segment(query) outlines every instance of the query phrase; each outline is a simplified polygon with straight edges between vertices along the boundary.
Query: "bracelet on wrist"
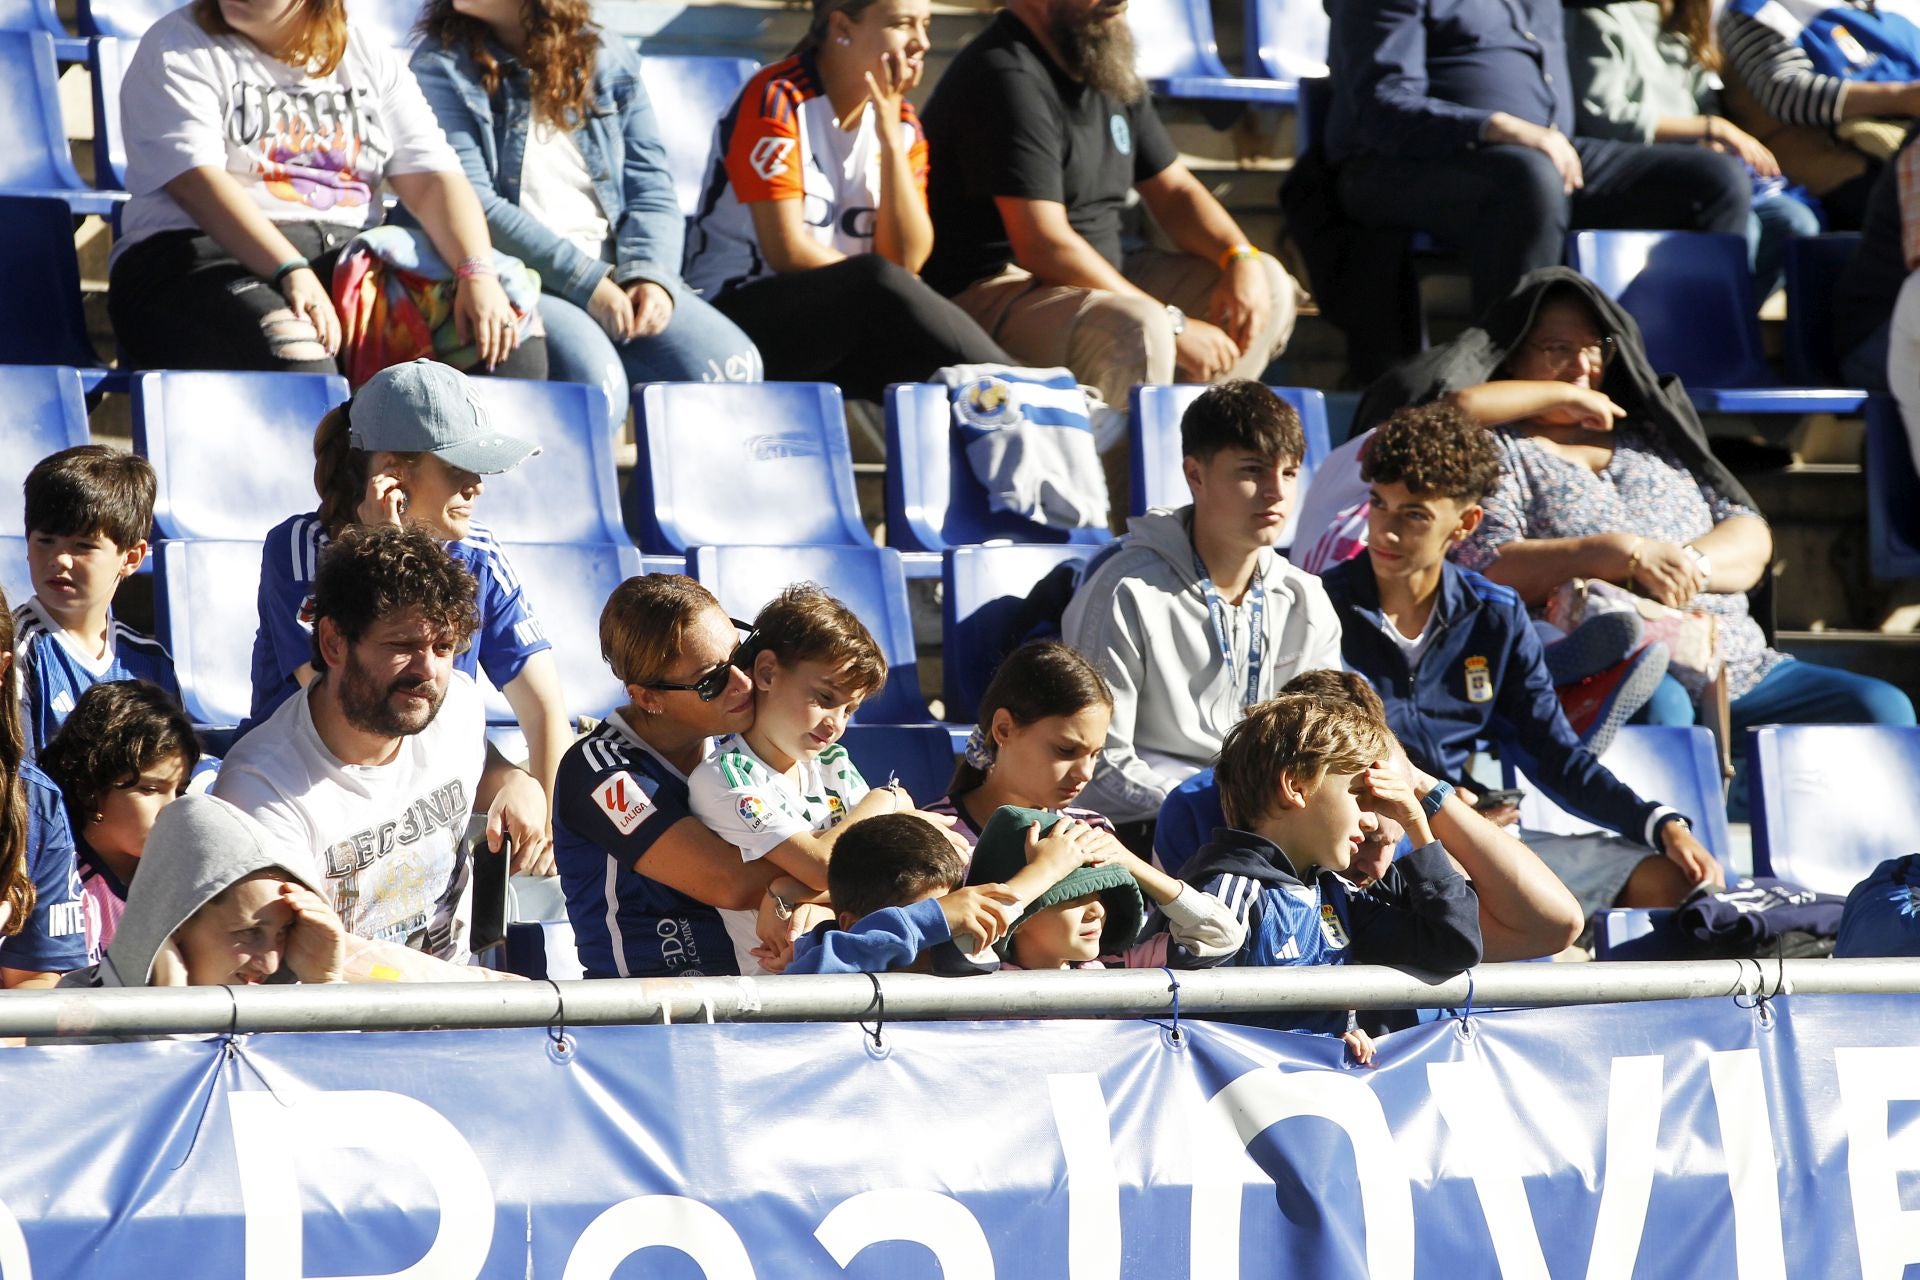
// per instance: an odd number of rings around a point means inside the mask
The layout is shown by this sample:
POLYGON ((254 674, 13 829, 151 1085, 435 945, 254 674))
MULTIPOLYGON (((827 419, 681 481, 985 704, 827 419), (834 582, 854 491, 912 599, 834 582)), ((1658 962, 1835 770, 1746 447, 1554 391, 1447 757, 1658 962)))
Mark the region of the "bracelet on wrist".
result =
POLYGON ((493 277, 498 274, 491 257, 472 256, 461 260, 455 267, 454 272, 456 279, 464 280, 482 276, 493 277))
POLYGON ((278 265, 270 278, 270 282, 275 289, 279 288, 286 277, 298 270, 310 268, 311 264, 307 258, 296 256, 278 265))
POLYGON ((1257 258, 1260 252, 1247 242, 1241 242, 1233 245, 1220 254, 1217 264, 1220 270, 1225 271, 1233 262, 1243 259, 1257 258))

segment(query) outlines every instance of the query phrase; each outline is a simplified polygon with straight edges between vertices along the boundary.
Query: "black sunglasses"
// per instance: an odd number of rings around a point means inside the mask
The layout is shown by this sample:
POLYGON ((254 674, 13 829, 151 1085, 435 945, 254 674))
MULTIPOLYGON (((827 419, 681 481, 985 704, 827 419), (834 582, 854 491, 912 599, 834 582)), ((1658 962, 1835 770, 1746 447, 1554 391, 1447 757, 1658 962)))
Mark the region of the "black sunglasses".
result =
POLYGON ((651 682, 641 687, 656 691, 678 691, 693 692, 703 702, 711 702, 720 696, 728 686, 732 672, 740 663, 742 655, 757 637, 757 631, 753 626, 730 618, 731 625, 745 634, 727 659, 717 664, 691 683, 651 682))

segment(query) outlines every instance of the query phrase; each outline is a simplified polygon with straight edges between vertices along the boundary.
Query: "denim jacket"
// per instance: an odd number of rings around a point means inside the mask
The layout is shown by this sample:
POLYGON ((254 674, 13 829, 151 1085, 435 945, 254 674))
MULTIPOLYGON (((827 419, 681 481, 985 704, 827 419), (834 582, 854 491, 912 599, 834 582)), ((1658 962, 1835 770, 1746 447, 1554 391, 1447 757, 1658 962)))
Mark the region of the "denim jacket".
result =
MULTIPOLYGON (((465 49, 440 48, 429 42, 414 52, 410 65, 481 201, 494 245, 539 271, 545 290, 584 307, 608 268, 602 259, 589 255, 518 208, 526 143, 532 118, 529 74, 498 46, 493 51, 507 71, 496 94, 489 97, 476 64, 465 49)), ((638 56, 618 37, 601 33, 588 117, 571 133, 592 178, 595 194, 614 234, 613 280, 623 286, 639 279, 655 283, 677 296, 682 290, 679 273, 685 227, 660 134, 641 78, 638 56)))

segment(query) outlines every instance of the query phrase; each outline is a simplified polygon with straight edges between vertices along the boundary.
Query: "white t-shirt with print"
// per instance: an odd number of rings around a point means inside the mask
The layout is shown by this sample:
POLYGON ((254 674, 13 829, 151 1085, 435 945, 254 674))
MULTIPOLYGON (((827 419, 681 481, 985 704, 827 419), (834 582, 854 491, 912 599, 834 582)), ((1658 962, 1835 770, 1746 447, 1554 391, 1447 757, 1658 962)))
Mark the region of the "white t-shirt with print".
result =
POLYGON ((163 16, 142 39, 120 89, 130 200, 124 211, 116 252, 155 234, 199 225, 162 188, 193 167, 219 167, 271 220, 323 222, 359 229, 380 221, 380 189, 389 174, 460 170, 459 162, 402 56, 360 28, 350 28, 345 54, 333 74, 320 78, 269 57, 241 35, 212 35, 199 26, 189 5, 163 16))
POLYGON ((482 698, 471 678, 455 670, 439 713, 422 732, 403 738, 393 761, 373 766, 345 765, 326 748, 314 724, 310 707, 312 687, 292 697, 242 739, 226 758, 212 792, 251 814, 294 855, 308 858, 307 869, 351 932, 365 938, 398 942, 457 964, 468 960, 473 875, 460 850, 485 762, 485 713, 482 698))
POLYGON ((592 257, 612 262, 611 227, 593 187, 591 173, 571 131, 538 119, 528 128, 523 157, 519 206, 529 217, 592 257))
MULTIPOLYGON (((838 824, 870 790, 842 744, 833 743, 812 760, 799 762, 793 780, 775 771, 756 754, 740 734, 719 739, 712 754, 689 775, 689 803, 694 814, 719 837, 736 847, 745 861, 757 860, 795 835, 828 830, 838 824)), ((743 975, 765 972, 749 951, 758 943, 756 910, 724 910, 720 913, 733 941, 743 975)))

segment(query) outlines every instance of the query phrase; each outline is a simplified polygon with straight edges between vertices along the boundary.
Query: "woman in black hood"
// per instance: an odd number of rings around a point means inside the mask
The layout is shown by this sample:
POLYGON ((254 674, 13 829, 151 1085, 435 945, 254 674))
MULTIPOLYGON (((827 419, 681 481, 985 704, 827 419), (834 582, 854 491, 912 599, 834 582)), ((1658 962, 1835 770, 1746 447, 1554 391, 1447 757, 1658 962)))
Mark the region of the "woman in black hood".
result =
MULTIPOLYGON (((1558 266, 1530 273, 1510 295, 1456 340, 1405 362, 1371 386, 1356 415, 1356 429, 1371 427, 1399 408, 1446 397, 1497 434, 1505 471, 1478 529, 1453 554, 1458 562, 1516 590, 1538 608, 1559 584, 1573 577, 1612 581, 1669 606, 1707 611, 1719 617, 1718 642, 1727 669, 1736 750, 1749 724, 1792 722, 1915 723, 1912 703, 1889 683, 1790 658, 1768 647, 1745 594, 1760 582, 1771 562, 1771 534, 1746 491, 1708 448, 1704 430, 1679 380, 1652 371, 1636 323, 1592 282, 1558 266)), ((1643 715, 1656 723, 1693 723, 1697 694, 1669 674, 1643 715)))

